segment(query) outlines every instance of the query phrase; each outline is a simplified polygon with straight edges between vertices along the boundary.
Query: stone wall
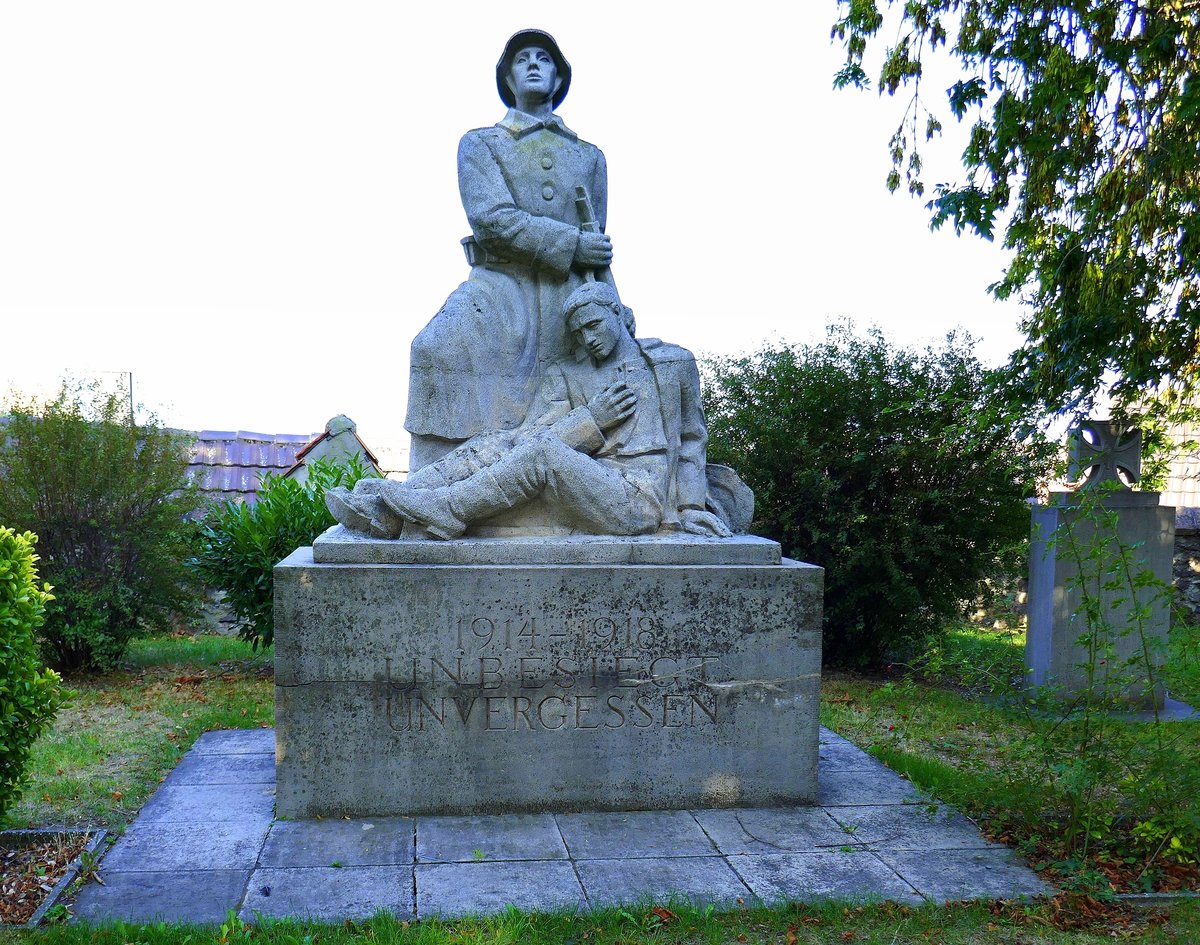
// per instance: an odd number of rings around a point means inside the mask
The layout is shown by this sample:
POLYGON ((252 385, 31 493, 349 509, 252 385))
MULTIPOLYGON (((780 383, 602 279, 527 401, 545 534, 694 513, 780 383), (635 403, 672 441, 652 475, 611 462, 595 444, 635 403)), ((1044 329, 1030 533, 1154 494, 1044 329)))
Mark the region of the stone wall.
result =
POLYGON ((1200 532, 1190 531, 1176 533, 1173 578, 1177 593, 1176 597, 1179 604, 1189 609, 1195 619, 1200 620, 1200 532))

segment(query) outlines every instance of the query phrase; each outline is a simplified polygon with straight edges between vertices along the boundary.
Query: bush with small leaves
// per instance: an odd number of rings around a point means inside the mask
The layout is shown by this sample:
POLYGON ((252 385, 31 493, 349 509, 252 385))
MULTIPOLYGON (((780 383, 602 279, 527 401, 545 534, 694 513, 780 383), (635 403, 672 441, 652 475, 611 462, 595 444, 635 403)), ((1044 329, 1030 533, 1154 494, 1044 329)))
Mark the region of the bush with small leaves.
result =
POLYGON ((876 329, 863 336, 844 324, 833 326, 821 344, 770 346, 748 357, 719 359, 706 364, 705 406, 709 429, 708 460, 733 466, 756 492, 756 530, 782 543, 786 555, 825 567, 824 654, 829 665, 876 667, 898 649, 963 616, 964 603, 978 599, 986 578, 1005 571, 1005 556, 1019 554, 1029 535, 1028 497, 1051 455, 1042 440, 1022 440, 1016 431, 1022 425, 992 393, 991 377, 970 353, 970 340, 950 336, 943 347, 919 352, 892 347, 876 329))
POLYGON ((33 547, 38 538, 31 533, 18 533, 9 527, 0 527, 0 816, 18 799, 24 785, 31 748, 37 737, 50 725, 62 701, 59 675, 40 664, 35 632, 43 621, 45 606, 52 598, 49 584, 39 584, 33 547))
POLYGON ((357 456, 351 456, 344 465, 320 459, 307 464, 307 478, 303 481, 270 473, 262 477, 254 504, 230 501, 212 508, 201 522, 191 566, 206 583, 224 592, 226 602, 234 612, 239 637, 255 649, 273 644, 273 566, 298 548, 309 544, 336 522, 325 506, 324 490, 337 486, 351 487, 360 479, 372 474, 357 456))
POLYGON ((136 423, 125 392, 104 393, 95 386, 65 384, 53 400, 12 402, 0 438, 0 522, 38 534, 44 577, 56 587, 56 599, 49 604, 38 636, 45 660, 61 671, 108 670, 118 663, 132 637, 151 630, 166 630, 199 603, 200 584, 186 567, 189 535, 196 527, 189 518, 199 507, 198 493, 187 477, 189 451, 187 439, 152 422, 136 423))

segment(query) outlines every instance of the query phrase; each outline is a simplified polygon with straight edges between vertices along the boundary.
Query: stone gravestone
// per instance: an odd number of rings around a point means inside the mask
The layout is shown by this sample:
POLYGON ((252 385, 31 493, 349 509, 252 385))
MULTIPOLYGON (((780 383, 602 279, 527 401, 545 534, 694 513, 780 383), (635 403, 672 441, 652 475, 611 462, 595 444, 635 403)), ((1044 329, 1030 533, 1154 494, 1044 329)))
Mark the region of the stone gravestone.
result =
POLYGON ((554 112, 569 88, 572 69, 550 35, 529 29, 510 38, 497 65, 497 88, 509 111, 495 127, 468 132, 459 144, 459 186, 472 235, 463 241, 471 273, 413 342, 407 427, 413 437, 412 472, 404 483, 375 479, 326 493, 338 525, 275 568, 277 811, 283 817, 764 805, 815 801, 823 571, 781 558, 779 544, 743 534, 752 516, 753 495, 731 469, 708 464, 697 365, 684 347, 637 336, 634 314, 620 299, 611 275, 612 242, 604 232, 607 183, 603 154, 571 131, 554 112))
POLYGON ((1027 685, 1032 689, 1050 685, 1063 700, 1076 698, 1093 686, 1097 696, 1106 694, 1132 706, 1162 708, 1165 694, 1156 674, 1165 657, 1170 615, 1170 598, 1155 587, 1136 587, 1136 574, 1147 571, 1160 582, 1171 582, 1174 544, 1175 510, 1159 504, 1159 493, 1132 491, 1127 484, 1140 476, 1140 432, 1120 432, 1109 421, 1085 421, 1072 434, 1072 478, 1083 481, 1077 491, 1051 493, 1049 504, 1033 506, 1026 655, 1027 685), (1153 681, 1140 664, 1145 654, 1154 672, 1153 681), (1097 604, 1089 621, 1085 596, 1097 604), (1139 628, 1135 609, 1148 610, 1139 628))

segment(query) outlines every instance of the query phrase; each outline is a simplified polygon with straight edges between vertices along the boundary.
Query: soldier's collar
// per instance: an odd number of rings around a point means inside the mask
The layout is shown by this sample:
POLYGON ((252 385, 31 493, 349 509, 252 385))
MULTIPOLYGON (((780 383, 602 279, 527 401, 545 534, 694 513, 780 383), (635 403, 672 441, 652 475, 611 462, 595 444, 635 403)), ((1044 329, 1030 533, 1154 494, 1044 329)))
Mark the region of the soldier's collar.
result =
POLYGON ((518 139, 543 128, 558 134, 572 141, 578 140, 578 136, 566 126, 558 116, 553 114, 545 119, 540 119, 517 110, 511 107, 498 125, 511 133, 514 137, 518 139))

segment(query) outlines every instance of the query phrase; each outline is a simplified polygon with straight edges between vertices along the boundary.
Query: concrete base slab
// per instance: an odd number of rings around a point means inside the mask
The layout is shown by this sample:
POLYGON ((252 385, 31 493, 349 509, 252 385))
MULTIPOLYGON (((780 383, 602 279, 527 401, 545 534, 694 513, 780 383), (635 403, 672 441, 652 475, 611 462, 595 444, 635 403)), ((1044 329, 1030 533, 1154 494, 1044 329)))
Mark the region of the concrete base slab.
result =
POLYGON ((410 818, 376 818, 366 820, 276 821, 268 834, 258 862, 262 867, 319 867, 380 866, 413 863, 414 823, 410 818))
POLYGON ((75 919, 89 922, 116 921, 147 923, 158 921, 203 924, 215 924, 225 920, 229 911, 237 909, 250 874, 248 870, 169 871, 153 872, 109 872, 105 869, 103 886, 93 883, 83 887, 76 898, 72 909, 75 919))
POLYGON ((340 921, 346 919, 367 919, 382 910, 402 917, 414 916, 412 867, 363 866, 359 867, 259 868, 251 877, 240 915, 247 922, 267 917, 278 918, 290 917, 325 921, 340 921))
POLYGON ((664 902, 674 899, 687 900, 697 904, 733 908, 750 899, 750 892, 724 858, 713 856, 703 857, 664 857, 633 859, 611 859, 579 861, 576 866, 590 904, 594 907, 618 904, 664 902))
POLYGON ((922 902, 916 890, 890 867, 870 852, 860 849, 831 851, 740 856, 730 857, 730 862, 758 899, 767 904, 777 904, 794 901, 809 902, 832 899, 889 900, 900 902, 922 902))
POLYGON ((570 863, 563 861, 501 861, 420 865, 416 866, 417 913, 419 917, 477 915, 499 912, 509 906, 525 911, 547 911, 563 909, 585 909, 587 904, 574 869, 570 863))
POLYGON ((668 856, 712 856, 716 851, 715 846, 687 811, 639 811, 626 813, 606 812, 557 815, 557 822, 572 858, 576 860, 601 859, 625 859, 668 856))
POLYGON ((419 819, 417 834, 417 861, 421 863, 448 862, 473 862, 511 860, 564 860, 568 858, 567 850, 554 817, 550 814, 492 816, 423 817, 419 819))

